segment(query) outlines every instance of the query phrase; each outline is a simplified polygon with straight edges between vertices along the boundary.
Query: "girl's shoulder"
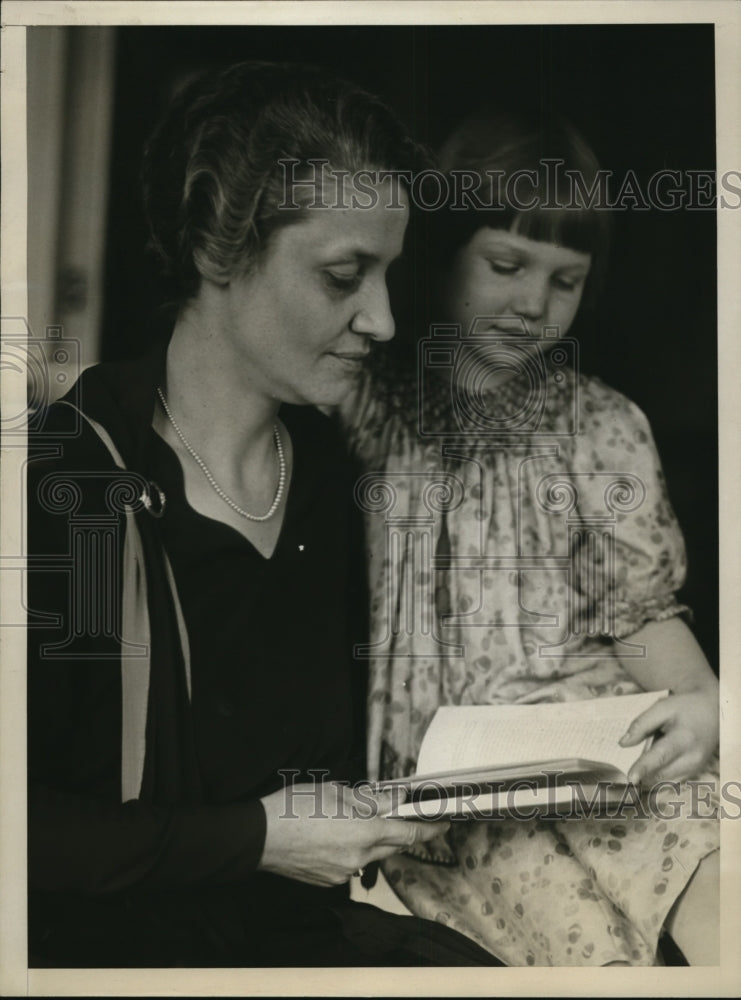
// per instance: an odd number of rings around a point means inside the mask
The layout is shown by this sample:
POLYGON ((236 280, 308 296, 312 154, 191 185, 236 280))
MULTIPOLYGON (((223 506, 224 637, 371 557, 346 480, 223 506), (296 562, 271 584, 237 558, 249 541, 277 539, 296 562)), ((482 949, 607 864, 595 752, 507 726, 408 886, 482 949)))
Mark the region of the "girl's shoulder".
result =
POLYGON ((652 441, 648 419, 633 401, 595 376, 579 373, 566 365, 557 369, 547 365, 536 370, 537 379, 528 371, 491 390, 482 385, 469 391, 449 377, 422 378, 410 367, 370 372, 360 379, 340 407, 342 424, 352 451, 369 463, 382 463, 387 455, 424 452, 453 437, 473 449, 481 447, 491 451, 492 441, 517 443, 519 452, 530 445, 539 448, 546 441, 557 441, 562 455, 593 454, 607 448, 629 453, 652 441))
POLYGON ((351 450, 367 459, 379 460, 403 437, 415 434, 418 423, 418 398, 416 372, 411 367, 401 366, 393 369, 379 365, 375 369, 364 372, 357 380, 340 405, 338 410, 340 421, 351 450))
POLYGON ((648 418, 637 404, 621 392, 608 385, 596 376, 578 375, 574 383, 577 400, 578 430, 572 439, 572 463, 574 468, 591 471, 612 470, 623 472, 638 472, 642 475, 652 475, 660 471, 660 463, 648 418))
POLYGON ((650 436, 650 426, 646 416, 638 405, 621 392, 610 386, 596 375, 579 374, 574 376, 573 383, 575 398, 575 406, 579 419, 579 426, 582 433, 609 432, 613 434, 623 431, 635 436, 639 443, 647 441, 650 436))

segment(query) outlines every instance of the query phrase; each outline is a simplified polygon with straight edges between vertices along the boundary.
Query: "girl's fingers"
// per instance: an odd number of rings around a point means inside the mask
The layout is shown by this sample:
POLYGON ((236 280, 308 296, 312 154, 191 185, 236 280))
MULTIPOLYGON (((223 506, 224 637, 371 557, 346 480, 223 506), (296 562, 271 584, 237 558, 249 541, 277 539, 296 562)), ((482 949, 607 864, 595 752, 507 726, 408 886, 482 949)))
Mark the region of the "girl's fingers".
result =
POLYGON ((670 735, 660 739, 640 757, 630 770, 628 774, 628 780, 632 783, 638 783, 645 778, 662 772, 673 762, 682 756, 686 749, 682 741, 670 735))
POLYGON ((634 719, 619 742, 622 747, 636 745, 666 725, 673 716, 671 701, 671 695, 656 703, 634 719))
POLYGON ((653 782, 666 781, 678 781, 683 780, 698 772, 698 760, 694 754, 682 754, 664 766, 659 772, 652 775, 653 782))

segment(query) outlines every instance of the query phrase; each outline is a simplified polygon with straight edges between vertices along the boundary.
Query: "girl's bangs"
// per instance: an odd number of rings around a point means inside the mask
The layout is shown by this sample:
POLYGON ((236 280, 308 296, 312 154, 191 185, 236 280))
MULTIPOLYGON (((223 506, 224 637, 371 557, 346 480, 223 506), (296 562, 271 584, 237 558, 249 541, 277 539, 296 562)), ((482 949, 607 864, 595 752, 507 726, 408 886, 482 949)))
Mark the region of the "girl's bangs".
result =
POLYGON ((558 245, 580 252, 598 255, 604 251, 607 236, 608 220, 605 214, 594 208, 564 206, 550 207, 539 205, 529 209, 507 212, 507 228, 526 238, 558 245), (603 220, 599 215, 605 215, 603 220))

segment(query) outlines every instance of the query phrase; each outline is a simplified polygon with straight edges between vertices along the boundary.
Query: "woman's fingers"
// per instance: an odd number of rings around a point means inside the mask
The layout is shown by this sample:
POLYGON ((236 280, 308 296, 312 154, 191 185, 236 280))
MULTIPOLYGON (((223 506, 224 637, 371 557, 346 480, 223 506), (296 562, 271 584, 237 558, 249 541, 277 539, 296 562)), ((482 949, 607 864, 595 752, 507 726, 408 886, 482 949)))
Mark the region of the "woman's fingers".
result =
POLYGON ((449 828, 449 822, 436 822, 389 820, 356 820, 356 830, 364 835, 366 843, 345 853, 335 848, 332 865, 331 884, 346 882, 359 870, 372 862, 382 860, 418 843, 427 841, 446 832, 449 828))
POLYGON ((447 831, 450 823, 384 818, 393 805, 393 794, 376 794, 368 787, 357 790, 332 782, 321 785, 298 785, 266 796, 261 800, 266 814, 266 836, 260 865, 261 869, 315 885, 336 885, 347 881, 356 871, 372 861, 384 858, 418 842, 427 841, 447 831))
POLYGON ((376 816, 385 816, 393 812, 406 798, 407 792, 405 788, 400 785, 384 790, 374 790, 369 786, 362 786, 352 791, 356 798, 360 798, 364 803, 372 803, 373 808, 369 815, 376 816))
MULTIPOLYGON (((383 819, 378 822, 382 824, 379 835, 372 840, 360 862, 354 867, 353 871, 365 866, 371 862, 382 860, 393 855, 406 848, 410 848, 416 843, 426 842, 446 833, 450 826, 450 822, 444 821, 428 822, 424 821, 390 820, 383 819)), ((371 823, 365 828, 371 833, 371 823)))
POLYGON ((379 861, 398 853, 403 849, 412 847, 416 843, 426 842, 446 833, 450 826, 450 822, 400 821, 384 821, 388 827, 392 824, 401 824, 403 829, 399 831, 394 830, 389 838, 380 841, 369 850, 369 861, 379 861))
POLYGON ((397 849, 412 846, 416 843, 426 842, 446 833, 450 826, 449 821, 434 821, 382 819, 383 827, 382 834, 378 839, 379 844, 397 849))

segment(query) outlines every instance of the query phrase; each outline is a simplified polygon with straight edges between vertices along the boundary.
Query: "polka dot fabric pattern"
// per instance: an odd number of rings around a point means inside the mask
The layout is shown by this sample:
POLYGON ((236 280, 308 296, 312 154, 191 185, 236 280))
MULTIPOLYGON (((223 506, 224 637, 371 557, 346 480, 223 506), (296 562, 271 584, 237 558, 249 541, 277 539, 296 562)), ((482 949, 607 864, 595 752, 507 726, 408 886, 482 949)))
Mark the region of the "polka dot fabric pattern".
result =
MULTIPOLYGON (((413 774, 423 734, 437 707, 449 704, 519 704, 588 699, 640 691, 620 662, 642 650, 629 639, 643 624, 689 612, 676 598, 686 570, 683 539, 671 507, 648 422, 638 407, 599 380, 567 371, 550 384, 536 428, 502 433, 528 387, 518 377, 464 409, 484 414, 483 426, 459 428, 451 399, 459 390, 441 378, 419 399, 416 374, 364 384, 343 411, 349 439, 371 482, 384 487, 383 503, 359 499, 366 512, 371 601, 371 640, 368 757, 372 777, 392 778, 413 774)), ((611 961, 652 964, 663 919, 701 859, 719 845, 716 821, 689 817, 689 801, 678 819, 623 819, 613 825, 604 819, 454 822, 447 837, 386 861, 386 876, 411 911, 462 930, 511 965, 599 965, 611 961)))

